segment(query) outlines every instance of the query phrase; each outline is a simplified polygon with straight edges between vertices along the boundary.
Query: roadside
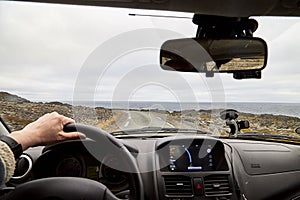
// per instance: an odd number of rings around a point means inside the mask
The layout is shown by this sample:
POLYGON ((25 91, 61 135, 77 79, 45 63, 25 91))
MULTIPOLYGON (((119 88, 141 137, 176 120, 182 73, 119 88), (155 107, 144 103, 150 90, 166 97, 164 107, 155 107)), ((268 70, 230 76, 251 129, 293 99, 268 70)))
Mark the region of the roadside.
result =
MULTIPOLYGON (((100 107, 94 108, 83 106, 74 106, 57 102, 41 103, 43 102, 32 102, 13 95, 6 94, 5 98, 1 97, 0 93, 0 115, 12 130, 19 130, 29 123, 35 120, 46 113, 55 111, 64 115, 75 119, 77 123, 81 123, 99 127, 109 132, 118 130, 142 128, 143 127, 162 127, 171 128, 173 127, 191 129, 201 129, 208 130, 218 135, 225 135, 228 130, 224 121, 220 119, 219 114, 220 110, 201 110, 199 111, 191 110, 172 112, 157 110, 113 110, 100 107)), ((293 136, 300 137, 294 131, 296 127, 300 126, 300 118, 278 115, 241 113, 239 119, 247 119, 250 123, 250 128, 243 131, 246 132, 260 132, 293 136)))

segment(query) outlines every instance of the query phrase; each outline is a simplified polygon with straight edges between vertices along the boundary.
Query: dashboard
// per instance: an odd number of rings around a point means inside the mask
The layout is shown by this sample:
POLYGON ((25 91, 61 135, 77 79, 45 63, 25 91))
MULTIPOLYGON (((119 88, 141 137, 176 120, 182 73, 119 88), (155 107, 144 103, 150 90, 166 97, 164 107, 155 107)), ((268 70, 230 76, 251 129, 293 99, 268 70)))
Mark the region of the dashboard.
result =
MULTIPOLYGON (((281 199, 296 200, 300 199, 300 147, 297 145, 258 141, 216 138, 203 136, 175 136, 177 137, 153 138, 129 138, 120 140, 135 158, 141 175, 145 199, 178 200, 191 199, 200 200, 263 199, 281 199)), ((28 170, 23 170, 26 175, 17 175, 8 183, 13 186, 29 181, 49 177, 81 177, 94 180, 102 183, 114 193, 119 199, 129 199, 136 187, 134 178, 131 173, 120 170, 125 161, 113 152, 106 152, 104 157, 100 160, 93 156, 84 146, 89 145, 100 145, 88 139, 83 141, 78 140, 65 142, 45 147, 37 147, 29 149, 24 153, 31 165, 18 163, 17 168, 32 167, 28 170)))
POLYGON ((116 155, 108 153, 103 159, 102 161, 98 161, 85 147, 86 146, 96 145, 94 141, 89 140, 83 142, 79 141, 71 141, 63 143, 59 145, 55 145, 47 147, 43 150, 42 156, 39 157, 36 161, 32 171, 33 179, 37 179, 51 177, 82 177, 97 181, 102 183, 108 187, 111 191, 116 193, 123 192, 129 189, 129 182, 130 178, 129 174, 116 169, 112 166, 118 166, 122 165, 122 164, 116 155))

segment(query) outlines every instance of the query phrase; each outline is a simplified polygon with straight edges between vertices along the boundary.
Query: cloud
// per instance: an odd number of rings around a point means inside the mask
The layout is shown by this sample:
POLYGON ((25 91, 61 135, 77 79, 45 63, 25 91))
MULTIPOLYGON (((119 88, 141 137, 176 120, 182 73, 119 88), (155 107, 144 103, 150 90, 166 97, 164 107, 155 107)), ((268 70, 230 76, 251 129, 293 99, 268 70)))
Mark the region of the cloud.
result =
MULTIPOLYGON (((97 48, 110 39, 129 31, 147 28, 157 28, 175 31, 174 37, 180 35, 187 37, 193 37, 196 32, 196 26, 188 19, 153 18, 149 17, 134 17, 127 15, 131 13, 187 16, 192 16, 192 14, 126 9, 41 4, 14 2, 0 2, 0 63, 1 67, 0 80, 1 90, 12 92, 36 101, 72 100, 78 77, 83 75, 82 70, 90 56, 97 48)), ((122 56, 120 59, 112 60, 112 64, 106 72, 104 77, 100 77, 97 73, 106 67, 99 64, 97 60, 93 61, 90 73, 84 75, 83 85, 77 85, 82 91, 81 97, 90 96, 87 92, 93 92, 94 100, 110 100, 116 98, 120 100, 131 98, 135 100, 150 100, 175 101, 179 99, 186 101, 204 101, 221 100, 225 96, 227 101, 277 101, 296 102, 300 97, 299 87, 300 65, 299 55, 300 51, 299 35, 300 27, 299 20, 294 18, 283 19, 259 18, 260 27, 256 34, 263 37, 269 43, 269 59, 267 68, 263 72, 263 80, 233 80, 232 75, 223 74, 214 78, 206 79, 204 74, 181 73, 162 71, 158 65, 159 45, 155 49, 149 50, 142 49, 122 56), (94 84, 92 90, 84 92, 90 83, 94 84), (94 83, 93 78, 98 80, 94 83)), ((137 42, 141 40, 154 40, 163 38, 154 35, 137 35, 134 41, 125 41, 128 42, 137 42)), ((120 49, 126 43, 122 42, 118 44, 120 49)), ((99 54, 99 61, 106 59, 99 54)))

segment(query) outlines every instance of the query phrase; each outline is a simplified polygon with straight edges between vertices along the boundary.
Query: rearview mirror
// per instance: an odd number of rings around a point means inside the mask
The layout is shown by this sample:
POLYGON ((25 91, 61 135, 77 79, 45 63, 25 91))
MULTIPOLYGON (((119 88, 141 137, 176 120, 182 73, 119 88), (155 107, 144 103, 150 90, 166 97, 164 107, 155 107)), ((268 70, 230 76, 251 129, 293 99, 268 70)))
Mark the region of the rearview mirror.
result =
POLYGON ((160 53, 160 63, 162 68, 166 70, 172 70, 185 72, 220 73, 232 73, 244 71, 248 73, 252 71, 259 72, 266 66, 267 56, 267 46, 264 40, 257 38, 240 38, 218 39, 194 38, 190 38, 186 39, 179 39, 166 41, 162 46, 160 53))

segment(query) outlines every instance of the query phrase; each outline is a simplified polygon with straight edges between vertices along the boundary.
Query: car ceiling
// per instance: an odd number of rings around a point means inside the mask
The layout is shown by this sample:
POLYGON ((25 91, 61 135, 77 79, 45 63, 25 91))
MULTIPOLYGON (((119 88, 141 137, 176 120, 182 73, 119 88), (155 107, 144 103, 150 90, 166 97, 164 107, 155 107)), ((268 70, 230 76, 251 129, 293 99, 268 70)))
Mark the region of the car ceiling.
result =
POLYGON ((129 8, 140 9, 163 10, 171 11, 190 12, 200 14, 213 15, 228 16, 237 17, 260 16, 300 16, 300 0, 29 0, 16 0, 19 1, 35 2, 54 3, 68 4, 81 5, 86 5, 103 6, 112 7, 129 8))

